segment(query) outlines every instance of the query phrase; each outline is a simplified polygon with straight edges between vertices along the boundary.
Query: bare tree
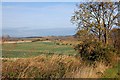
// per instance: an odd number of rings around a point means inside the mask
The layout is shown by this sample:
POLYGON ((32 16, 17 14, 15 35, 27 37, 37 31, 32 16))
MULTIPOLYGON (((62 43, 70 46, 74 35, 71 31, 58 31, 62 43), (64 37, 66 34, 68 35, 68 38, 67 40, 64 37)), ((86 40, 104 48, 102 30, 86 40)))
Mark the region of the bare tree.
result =
POLYGON ((76 6, 78 7, 76 11, 74 11, 74 14, 71 19, 72 23, 76 24, 78 27, 78 29, 82 29, 87 30, 91 33, 95 34, 98 38, 100 42, 102 37, 104 38, 105 45, 106 44, 108 43, 108 35, 110 31, 114 25, 118 25, 119 24, 118 22, 118 18, 120 15, 118 13, 118 3, 116 2, 85 2, 87 3, 82 3, 76 6))

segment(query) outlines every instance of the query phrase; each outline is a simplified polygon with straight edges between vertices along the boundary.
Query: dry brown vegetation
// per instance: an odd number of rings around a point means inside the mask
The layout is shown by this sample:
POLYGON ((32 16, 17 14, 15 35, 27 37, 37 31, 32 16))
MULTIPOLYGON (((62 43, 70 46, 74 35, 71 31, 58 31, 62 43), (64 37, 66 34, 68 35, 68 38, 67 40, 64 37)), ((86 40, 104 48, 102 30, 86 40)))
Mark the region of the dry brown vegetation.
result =
POLYGON ((2 77, 5 78, 97 78, 102 76, 104 72, 107 67, 102 63, 97 63, 96 66, 90 66, 83 63, 80 59, 80 58, 72 56, 62 55, 50 55, 52 56, 44 55, 40 55, 40 56, 32 58, 28 58, 12 59, 14 60, 10 59, 3 59, 2 62, 3 60, 2 73, 2 77))

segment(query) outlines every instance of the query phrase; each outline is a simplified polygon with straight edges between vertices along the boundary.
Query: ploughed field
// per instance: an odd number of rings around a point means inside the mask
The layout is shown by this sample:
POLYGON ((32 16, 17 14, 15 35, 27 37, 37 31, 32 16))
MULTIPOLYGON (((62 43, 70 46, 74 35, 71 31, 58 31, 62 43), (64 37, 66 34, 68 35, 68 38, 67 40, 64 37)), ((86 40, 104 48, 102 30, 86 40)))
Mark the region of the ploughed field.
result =
POLYGON ((59 44, 55 42, 42 42, 38 41, 40 42, 31 42, 17 43, 10 43, 2 44, 2 57, 5 58, 24 58, 38 56, 41 54, 58 54, 73 55, 77 53, 74 49, 73 46, 74 45, 63 44, 59 44))

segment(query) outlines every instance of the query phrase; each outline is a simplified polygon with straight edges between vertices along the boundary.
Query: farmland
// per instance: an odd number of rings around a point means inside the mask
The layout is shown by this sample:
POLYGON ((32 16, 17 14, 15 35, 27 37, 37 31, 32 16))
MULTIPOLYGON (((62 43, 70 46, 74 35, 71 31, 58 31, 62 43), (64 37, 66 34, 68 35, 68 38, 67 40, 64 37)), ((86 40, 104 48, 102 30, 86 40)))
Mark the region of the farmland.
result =
POLYGON ((57 41, 51 40, 39 41, 31 42, 33 41, 28 42, 14 43, 7 43, 7 42, 2 44, 2 58, 3 58, 2 62, 3 66, 2 70, 3 74, 2 73, 3 78, 8 77, 13 78, 17 77, 18 78, 34 78, 32 77, 39 78, 71 78, 69 77, 78 78, 102 78, 100 77, 106 78, 110 78, 119 77, 118 74, 118 70, 119 66, 114 66, 113 68, 109 68, 103 63, 96 63, 96 67, 94 69, 94 66, 90 66, 82 61, 80 57, 75 57, 76 53, 77 54, 79 53, 74 49, 74 45, 79 43, 81 41, 73 41, 69 39, 65 40, 63 40, 59 41, 58 39, 57 41), (28 73, 31 72, 35 74, 28 73), (10 63, 11 67, 9 65, 10 63), (54 66, 54 70, 53 68, 54 66), (115 75, 112 75, 113 74, 115 75))
POLYGON ((73 55, 77 53, 73 48, 73 47, 72 45, 58 44, 54 43, 56 42, 42 42, 38 41, 40 42, 32 42, 18 43, 4 44, 3 43, 2 50, 2 57, 7 58, 25 58, 30 57, 37 56, 41 54, 60 54, 73 55))

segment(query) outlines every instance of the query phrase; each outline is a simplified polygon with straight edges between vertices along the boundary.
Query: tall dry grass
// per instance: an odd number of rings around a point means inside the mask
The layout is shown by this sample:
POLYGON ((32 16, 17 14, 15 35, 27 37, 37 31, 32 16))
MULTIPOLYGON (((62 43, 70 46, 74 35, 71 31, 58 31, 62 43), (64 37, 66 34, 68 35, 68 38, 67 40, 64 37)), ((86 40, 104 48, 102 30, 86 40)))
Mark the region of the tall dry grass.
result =
POLYGON ((97 63, 97 66, 95 67, 84 64, 82 62, 80 59, 73 56, 61 55, 40 55, 40 56, 32 58, 18 59, 15 60, 15 58, 12 62, 12 60, 3 60, 2 71, 2 77, 5 78, 96 78, 101 77, 101 76, 104 72, 103 68, 104 69, 106 69, 106 65, 105 67, 103 63, 97 63))

